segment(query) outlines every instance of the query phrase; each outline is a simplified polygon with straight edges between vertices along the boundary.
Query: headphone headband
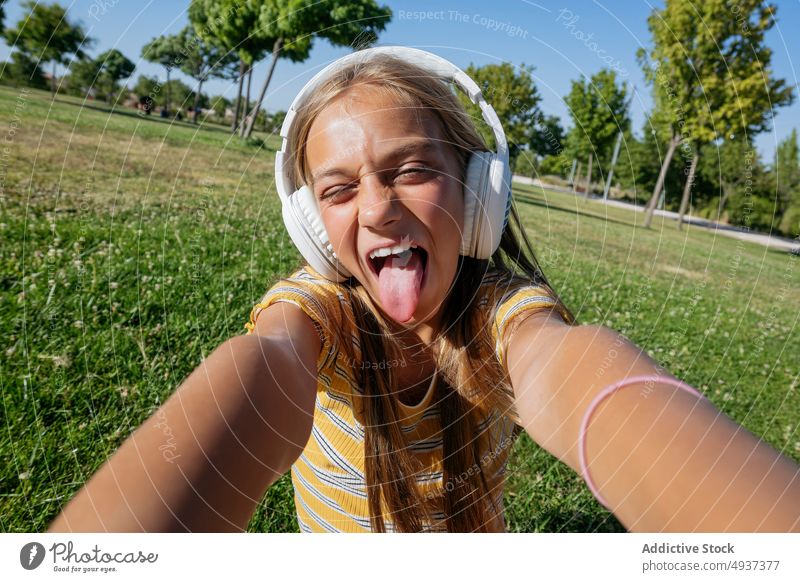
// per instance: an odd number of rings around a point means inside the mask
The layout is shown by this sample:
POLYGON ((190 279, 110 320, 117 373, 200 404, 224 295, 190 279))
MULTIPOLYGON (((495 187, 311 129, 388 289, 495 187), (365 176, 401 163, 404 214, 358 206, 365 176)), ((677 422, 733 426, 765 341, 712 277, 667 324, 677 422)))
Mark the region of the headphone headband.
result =
POLYGON ((483 118, 492 130, 495 137, 498 158, 508 163, 508 149, 507 140, 501 123, 494 109, 486 101, 479 86, 467 74, 454 64, 439 56, 419 49, 399 46, 384 46, 360 50, 349 54, 329 64, 315 75, 301 90, 290 105, 280 131, 280 135, 283 139, 281 150, 276 153, 276 173, 277 189, 282 202, 300 186, 291 181, 291 156, 286 154, 291 151, 289 135, 298 111, 303 106, 306 96, 311 94, 331 76, 352 63, 366 62, 378 55, 390 55, 419 66, 448 81, 452 81, 463 90, 472 103, 480 107, 483 118))

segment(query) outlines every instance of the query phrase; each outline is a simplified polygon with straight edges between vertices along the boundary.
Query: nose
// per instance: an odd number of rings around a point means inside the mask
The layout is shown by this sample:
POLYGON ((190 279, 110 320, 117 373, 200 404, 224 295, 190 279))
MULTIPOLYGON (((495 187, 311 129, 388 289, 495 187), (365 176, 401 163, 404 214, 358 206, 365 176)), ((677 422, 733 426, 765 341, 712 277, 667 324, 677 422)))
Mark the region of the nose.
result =
POLYGON ((392 188, 383 183, 378 174, 363 177, 359 194, 359 225, 365 227, 373 229, 382 229, 400 219, 402 212, 400 205, 392 188))

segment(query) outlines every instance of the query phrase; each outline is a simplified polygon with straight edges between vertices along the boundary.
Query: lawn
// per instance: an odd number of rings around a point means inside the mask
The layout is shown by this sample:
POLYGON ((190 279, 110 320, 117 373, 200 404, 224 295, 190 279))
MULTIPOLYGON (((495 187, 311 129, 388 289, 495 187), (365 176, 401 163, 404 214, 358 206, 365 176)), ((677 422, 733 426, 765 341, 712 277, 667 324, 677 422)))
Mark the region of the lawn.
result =
MULTIPOLYGON (((68 100, 51 103, 48 93, 0 87, 0 176, 3 188, 0 203, 0 329, 3 339, 0 378, 3 426, 0 435, 0 531, 42 531, 62 506, 137 425, 153 412, 199 362, 224 339, 242 333, 251 306, 277 278, 290 272, 300 261, 283 228, 272 176, 276 138, 244 144, 219 128, 201 128, 109 112, 68 100)), ((649 231, 636 226, 642 215, 569 195, 520 186, 515 189, 517 204, 547 276, 581 323, 605 324, 625 334, 679 377, 699 388, 730 416, 786 454, 800 460, 798 377, 800 277, 798 258, 695 228, 677 231, 672 221, 657 218, 649 231)), ((595 501, 577 476, 523 436, 513 451, 506 500, 508 524, 512 531, 622 531, 620 524, 595 501)), ((250 525, 252 531, 297 531, 289 479, 285 476, 267 495, 250 525)))

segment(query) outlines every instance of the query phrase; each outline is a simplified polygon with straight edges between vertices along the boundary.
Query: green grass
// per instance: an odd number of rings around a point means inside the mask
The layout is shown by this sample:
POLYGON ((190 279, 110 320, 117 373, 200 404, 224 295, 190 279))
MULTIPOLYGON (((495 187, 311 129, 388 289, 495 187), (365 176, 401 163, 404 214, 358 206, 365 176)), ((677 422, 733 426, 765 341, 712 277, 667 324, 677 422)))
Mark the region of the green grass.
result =
MULTIPOLYGON (((131 431, 156 409, 200 361, 224 339, 242 333, 251 306, 277 277, 286 274, 301 261, 283 229, 273 183, 274 138, 263 148, 233 139, 224 131, 85 108, 70 100, 51 104, 48 94, 0 87, 0 131, 4 140, 13 119, 17 132, 0 147, 0 174, 4 184, 0 220, 0 329, 3 338, 0 380, 3 425, 0 434, 0 531, 40 531, 131 431)), ((727 414, 793 458, 800 459, 798 380, 800 269, 797 258, 694 228, 678 232, 671 221, 655 220, 651 231, 635 227, 640 215, 559 193, 519 186, 517 204, 547 276, 582 323, 605 324, 624 333, 682 379, 702 389, 727 414)), ((595 502, 579 477, 523 436, 513 451, 506 500, 509 528, 514 531, 621 531, 621 525, 595 502)), ((285 476, 266 496, 249 526, 252 531, 297 531, 290 482, 285 476)))

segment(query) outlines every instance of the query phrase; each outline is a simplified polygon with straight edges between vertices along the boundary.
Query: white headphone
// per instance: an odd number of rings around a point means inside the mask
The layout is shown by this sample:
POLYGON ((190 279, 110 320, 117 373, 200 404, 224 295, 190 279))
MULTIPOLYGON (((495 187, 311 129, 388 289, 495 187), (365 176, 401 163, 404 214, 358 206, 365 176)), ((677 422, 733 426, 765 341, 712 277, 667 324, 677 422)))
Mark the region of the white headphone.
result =
POLYGON ((450 62, 429 52, 405 47, 387 46, 357 51, 335 61, 314 76, 297 95, 288 111, 280 132, 283 142, 281 150, 276 153, 275 167, 277 188, 282 204, 283 219, 290 237, 307 262, 325 278, 339 282, 351 276, 335 255, 322 221, 317 201, 310 188, 306 186, 297 187, 291 180, 291 166, 293 161, 287 153, 293 151, 288 137, 298 110, 302 108, 306 97, 331 76, 351 63, 367 61, 378 55, 391 55, 426 69, 431 75, 456 84, 480 107, 484 119, 494 133, 498 152, 473 152, 468 163, 465 181, 465 207, 464 228, 460 254, 481 259, 488 259, 498 247, 508 219, 511 204, 510 171, 507 141, 499 119, 493 108, 486 102, 479 87, 467 74, 450 62))

